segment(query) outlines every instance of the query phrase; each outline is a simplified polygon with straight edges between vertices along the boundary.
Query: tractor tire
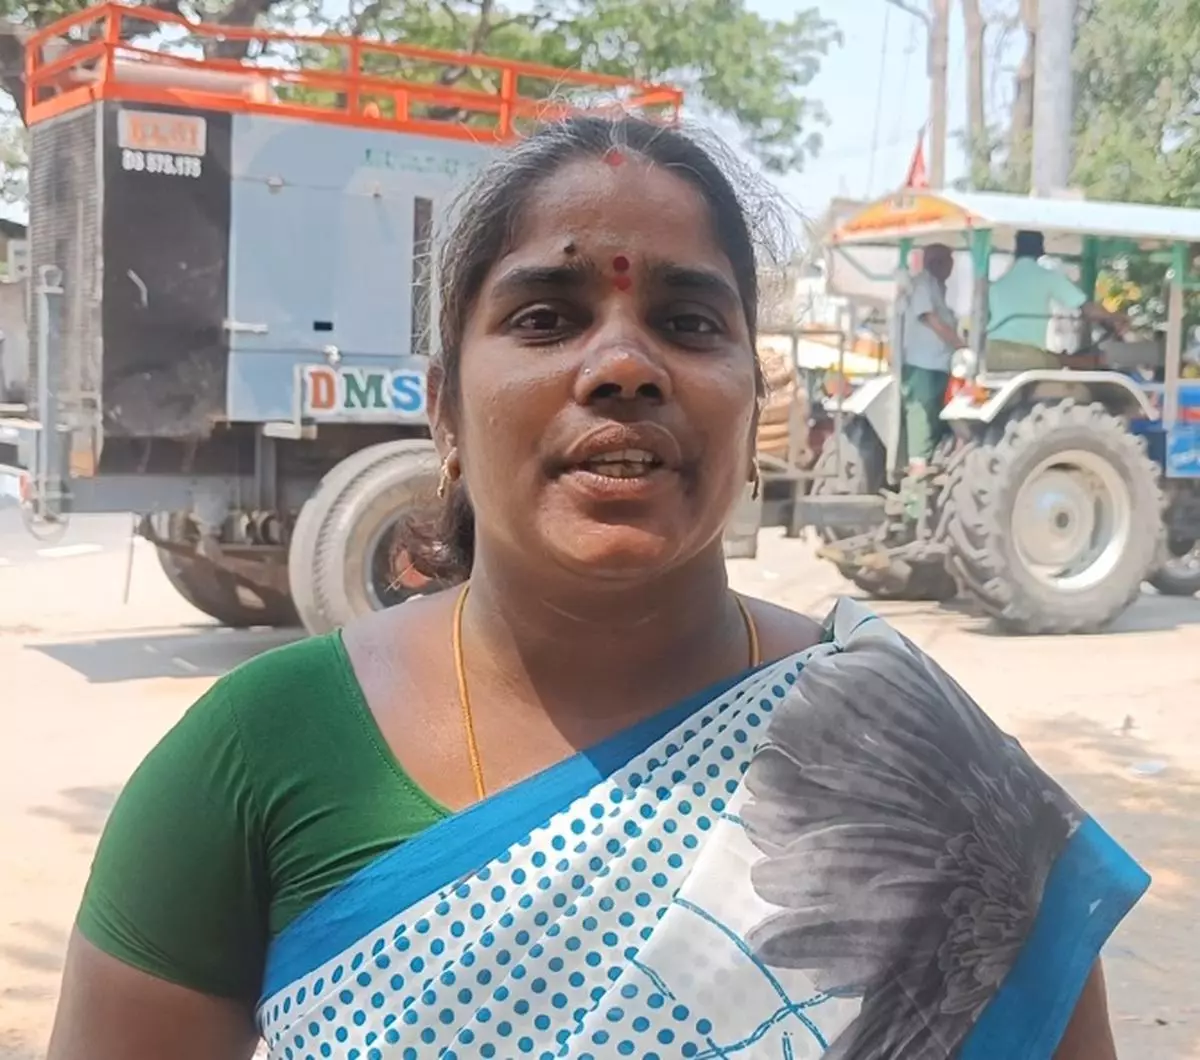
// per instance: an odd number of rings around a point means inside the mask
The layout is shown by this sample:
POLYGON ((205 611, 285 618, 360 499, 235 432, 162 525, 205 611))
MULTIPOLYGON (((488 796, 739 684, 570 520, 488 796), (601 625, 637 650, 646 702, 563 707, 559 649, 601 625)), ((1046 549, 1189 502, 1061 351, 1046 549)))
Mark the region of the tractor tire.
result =
POLYGON ((312 635, 331 631, 362 615, 391 607, 434 586, 404 588, 390 583, 388 558, 391 551, 391 533, 405 510, 434 498, 440 463, 431 440, 409 439, 379 444, 356 453, 328 472, 312 497, 304 504, 293 531, 288 559, 289 581, 303 625, 312 635))
MULTIPOLYGON (((855 495, 879 493, 885 483, 885 454, 882 444, 863 421, 851 421, 838 439, 831 435, 814 467, 813 493, 818 495, 838 492, 855 495), (835 444, 841 440, 842 489, 832 477, 837 470, 838 452, 835 444)), ((866 570, 853 564, 841 563, 835 565, 844 577, 875 600, 946 601, 957 595, 958 586, 940 559, 935 561, 919 561, 894 564, 886 570, 866 570)), ((828 545, 852 535, 834 530, 821 530, 821 537, 828 545)))
POLYGON ((178 593, 194 607, 228 627, 242 629, 260 626, 286 628, 300 626, 300 620, 291 598, 286 594, 252 582, 236 575, 201 556, 192 557, 159 547, 157 551, 160 564, 168 580, 178 593))
POLYGON ((1188 597, 1200 593, 1200 542, 1191 541, 1186 543, 1187 547, 1176 547, 1168 546, 1168 560, 1146 580, 1161 594, 1167 596, 1188 597))
POLYGON ((1163 518, 1157 466, 1147 458, 1142 442, 1100 404, 1081 405, 1069 400, 1055 405, 1038 405, 1013 419, 970 454, 965 472, 955 486, 949 538, 954 552, 953 568, 964 585, 1005 631, 1027 634, 1087 633, 1106 626, 1132 603, 1162 554, 1163 518))

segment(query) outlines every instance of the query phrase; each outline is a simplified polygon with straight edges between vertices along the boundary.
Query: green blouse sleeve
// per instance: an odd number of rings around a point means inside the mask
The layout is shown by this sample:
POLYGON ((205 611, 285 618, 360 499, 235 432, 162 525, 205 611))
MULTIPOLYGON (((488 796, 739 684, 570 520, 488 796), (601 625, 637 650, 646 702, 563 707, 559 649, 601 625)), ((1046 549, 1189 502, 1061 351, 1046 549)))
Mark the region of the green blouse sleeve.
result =
POLYGON ((142 762, 118 799, 100 842, 78 918, 81 933, 103 952, 149 974, 207 994, 254 1003, 261 979, 267 932, 267 886, 261 848, 262 823, 235 711, 230 707, 227 677, 200 699, 142 762))

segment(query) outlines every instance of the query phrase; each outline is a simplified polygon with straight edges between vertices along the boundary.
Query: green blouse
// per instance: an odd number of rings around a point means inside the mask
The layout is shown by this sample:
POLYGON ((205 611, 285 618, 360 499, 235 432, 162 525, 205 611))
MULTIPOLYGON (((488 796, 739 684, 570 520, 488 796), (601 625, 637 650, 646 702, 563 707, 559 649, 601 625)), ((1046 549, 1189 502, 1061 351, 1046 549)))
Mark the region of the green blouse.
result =
POLYGON ((218 681, 159 743, 133 775, 114 808, 96 854, 77 923, 84 936, 105 953, 152 975, 207 994, 254 1003, 258 997, 267 945, 291 921, 371 861, 445 817, 447 812, 412 781, 386 745, 355 677, 339 633, 297 642, 254 659, 218 681))

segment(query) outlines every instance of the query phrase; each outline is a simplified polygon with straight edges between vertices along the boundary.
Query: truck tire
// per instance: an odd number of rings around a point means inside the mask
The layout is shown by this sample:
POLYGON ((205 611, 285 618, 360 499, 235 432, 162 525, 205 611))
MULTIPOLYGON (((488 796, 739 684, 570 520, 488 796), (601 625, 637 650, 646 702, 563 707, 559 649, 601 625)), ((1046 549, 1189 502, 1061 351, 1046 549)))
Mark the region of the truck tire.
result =
POLYGON ((237 629, 264 626, 287 628, 301 625, 296 609, 288 595, 239 577, 200 556, 191 557, 158 546, 157 551, 160 564, 168 580, 180 595, 196 608, 226 626, 237 629))
POLYGON ((317 606, 311 573, 324 523, 340 494, 351 481, 383 460, 389 459, 399 446, 419 447, 423 451, 433 445, 427 438, 379 443, 354 452, 330 469, 322 478, 313 494, 304 503, 289 535, 288 572, 292 597, 304 627, 312 632, 308 621, 317 619, 317 606))
POLYGON ((310 633, 324 633, 340 627, 355 617, 402 602, 420 591, 394 588, 388 585, 386 557, 390 552, 390 533, 408 507, 433 498, 440 466, 432 441, 425 439, 405 439, 381 444, 356 453, 331 470, 302 509, 293 530, 288 562, 290 586, 303 624, 310 633))
POLYGON ((1132 603, 1160 557, 1163 522, 1158 467, 1147 458, 1142 442, 1100 404, 1082 405, 1071 401, 1038 405, 1011 420, 971 455, 970 466, 957 488, 951 541, 964 584, 1006 631, 1029 634, 1092 632, 1108 624, 1132 603))
POLYGON ((1168 547, 1168 560, 1146 580, 1162 595, 1184 597, 1192 596, 1200 591, 1200 542, 1191 541, 1187 542, 1169 542, 1168 547))
MULTIPOLYGON (((885 453, 882 445, 866 423, 860 420, 851 420, 839 436, 830 435, 814 467, 812 494, 843 493, 853 495, 878 494, 885 484, 885 453), (834 479, 838 460, 837 442, 841 442, 841 481, 834 479)), ((872 598, 883 600, 940 601, 951 599, 958 593, 957 585, 940 558, 935 560, 895 563, 884 570, 868 570, 849 563, 836 564, 840 573, 872 598)), ((835 529, 821 531, 822 540, 831 545, 857 532, 842 532, 835 529)), ((934 512, 935 526, 939 516, 934 512)))

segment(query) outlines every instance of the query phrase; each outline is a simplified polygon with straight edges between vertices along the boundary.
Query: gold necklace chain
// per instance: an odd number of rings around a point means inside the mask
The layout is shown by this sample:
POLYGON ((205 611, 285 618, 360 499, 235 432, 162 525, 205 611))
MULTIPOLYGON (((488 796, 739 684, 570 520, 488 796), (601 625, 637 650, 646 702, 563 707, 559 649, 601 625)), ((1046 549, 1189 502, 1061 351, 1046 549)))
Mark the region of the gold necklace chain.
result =
MULTIPOLYGON (((469 582, 464 584, 456 600, 452 623, 452 645, 459 700, 468 753, 477 799, 482 801, 486 796, 486 787, 476 735, 466 676, 462 631, 464 606, 469 588, 469 582)), ((759 666, 762 661, 759 635, 756 623, 741 597, 735 593, 733 597, 745 625, 749 646, 750 669, 759 666)))

